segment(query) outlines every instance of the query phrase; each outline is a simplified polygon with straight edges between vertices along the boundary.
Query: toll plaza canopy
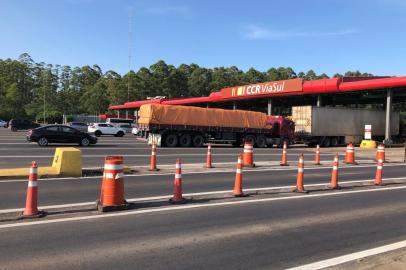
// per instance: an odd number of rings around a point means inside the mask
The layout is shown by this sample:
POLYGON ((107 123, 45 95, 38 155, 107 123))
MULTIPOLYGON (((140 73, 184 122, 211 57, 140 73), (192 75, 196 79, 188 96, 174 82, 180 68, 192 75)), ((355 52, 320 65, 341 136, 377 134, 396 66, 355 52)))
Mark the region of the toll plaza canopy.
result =
POLYGON ((349 77, 325 79, 306 81, 301 78, 252 84, 232 87, 224 88, 205 97, 197 97, 169 99, 163 98, 128 102, 121 105, 111 105, 108 110, 132 109, 136 109, 145 104, 188 105, 186 104, 207 103, 224 102, 263 98, 303 96, 308 95, 335 94, 363 91, 378 90, 398 89, 402 88, 406 89, 406 75, 399 77, 349 77))

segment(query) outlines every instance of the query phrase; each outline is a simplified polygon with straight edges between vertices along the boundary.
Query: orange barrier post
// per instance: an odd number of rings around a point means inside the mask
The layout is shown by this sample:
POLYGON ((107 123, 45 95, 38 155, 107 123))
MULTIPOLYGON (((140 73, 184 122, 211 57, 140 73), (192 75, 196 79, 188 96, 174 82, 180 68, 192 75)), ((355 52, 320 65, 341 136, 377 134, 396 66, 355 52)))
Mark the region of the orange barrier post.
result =
POLYGON ((243 158, 243 165, 249 167, 255 167, 255 165, 253 161, 253 144, 250 142, 246 142, 244 143, 243 158))
POLYGON ((212 163, 212 159, 211 144, 208 144, 207 151, 207 156, 205 168, 213 168, 212 163))
POLYGON ((320 147, 318 144, 316 148, 316 153, 315 158, 314 165, 321 165, 320 160, 320 147))
POLYGON ((287 145, 286 140, 283 145, 282 158, 280 164, 280 166, 288 166, 287 159, 287 145))
POLYGON ((375 179, 374 184, 378 186, 379 186, 383 185, 382 181, 383 167, 383 160, 381 159, 379 159, 377 163, 377 167, 375 179))
POLYGON ((376 156, 376 160, 377 162, 380 158, 384 163, 385 161, 385 148, 384 144, 381 143, 378 147, 377 150, 376 156))
POLYGON ((124 198, 124 184, 123 161, 123 156, 106 156, 105 160, 103 178, 102 182, 102 186, 100 198, 97 204, 98 210, 102 212, 120 210, 126 209, 129 205, 124 198))
POLYGON ((236 169, 236 173, 234 186, 233 195, 236 197, 240 197, 244 196, 244 194, 242 190, 242 174, 243 168, 242 159, 241 155, 239 155, 237 164, 236 169))
POLYGON ((346 148, 345 163, 347 164, 351 164, 356 165, 357 163, 355 161, 355 149, 352 143, 350 143, 346 148))
POLYGON ((154 143, 153 142, 152 146, 150 162, 150 166, 149 171, 157 171, 159 170, 156 165, 156 152, 157 154, 156 148, 156 144, 154 143))
POLYGON ((174 192, 173 196, 169 201, 170 203, 175 204, 179 204, 186 203, 186 200, 183 198, 182 193, 182 182, 181 167, 181 163, 180 159, 177 159, 176 162, 176 168, 174 182, 174 192))
POLYGON ((304 157, 302 153, 299 157, 298 168, 297 178, 297 182, 296 187, 294 191, 296 192, 307 193, 307 192, 304 188, 304 157))
POLYGON ((338 170, 339 162, 338 153, 336 153, 335 157, 334 157, 332 173, 331 178, 330 188, 333 189, 339 189, 338 180, 338 170))
POLYGON ((33 218, 40 217, 44 215, 44 212, 38 210, 38 180, 37 182, 38 176, 38 167, 36 162, 32 160, 32 164, 30 170, 28 182, 26 201, 26 205, 24 210, 21 215, 24 218, 33 218))

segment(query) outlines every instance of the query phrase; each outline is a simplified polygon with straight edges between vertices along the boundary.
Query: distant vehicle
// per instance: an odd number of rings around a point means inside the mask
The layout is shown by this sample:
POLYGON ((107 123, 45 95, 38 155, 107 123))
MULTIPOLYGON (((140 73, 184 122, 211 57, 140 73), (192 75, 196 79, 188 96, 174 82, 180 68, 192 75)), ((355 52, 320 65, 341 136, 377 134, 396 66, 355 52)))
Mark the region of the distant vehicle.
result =
POLYGON ((8 127, 12 130, 10 131, 26 130, 36 128, 41 126, 40 124, 33 122, 29 120, 23 119, 10 119, 8 127))
POLYGON ((113 124, 114 126, 118 126, 120 124, 127 124, 131 125, 134 124, 134 120, 132 119, 115 118, 107 118, 106 121, 106 123, 113 124))
POLYGON ((0 127, 2 127, 7 128, 8 124, 6 121, 0 119, 0 127))
POLYGON ((50 143, 76 143, 82 146, 88 146, 91 144, 97 144, 97 138, 85 132, 82 132, 76 129, 63 125, 49 125, 42 127, 36 128, 28 131, 27 136, 27 140, 31 142, 37 142, 39 146, 46 146, 50 143))
POLYGON ((130 124, 118 124, 117 127, 124 129, 126 133, 131 133, 133 128, 134 127, 130 124))
POLYGON ((89 133, 93 133, 98 137, 102 135, 113 135, 117 137, 121 137, 125 135, 126 131, 124 129, 120 128, 108 123, 95 123, 87 128, 89 133))
POLYGON ((138 127, 133 127, 131 131, 131 133, 135 136, 137 136, 139 131, 138 127))
POLYGON ((71 127, 83 132, 88 132, 88 125, 86 123, 80 122, 72 122, 68 125, 71 127))

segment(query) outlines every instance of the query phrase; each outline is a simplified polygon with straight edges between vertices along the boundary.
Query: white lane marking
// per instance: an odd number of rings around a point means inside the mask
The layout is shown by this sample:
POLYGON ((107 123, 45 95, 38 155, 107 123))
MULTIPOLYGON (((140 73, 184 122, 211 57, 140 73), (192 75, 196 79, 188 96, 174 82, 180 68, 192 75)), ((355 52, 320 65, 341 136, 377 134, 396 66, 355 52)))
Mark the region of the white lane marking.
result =
MULTIPOLYGON (((0 158, 52 158, 55 156, 51 155, 0 155, 0 158)), ((179 155, 183 157, 184 156, 206 156, 206 153, 176 153, 179 155)), ((127 157, 148 157, 151 155, 149 154, 122 154, 122 156, 127 157)), ((280 156, 280 154, 274 153, 258 153, 254 155, 257 156, 280 156)), ((107 155, 105 154, 94 154, 86 155, 86 154, 81 156, 84 158, 89 157, 104 157, 107 155)), ((236 156, 239 154, 237 153, 230 153, 232 154, 224 153, 216 153, 215 156, 236 156)), ((172 157, 177 154, 174 153, 172 154, 160 154, 157 156, 162 157, 172 157)), ((321 155, 324 156, 331 156, 334 154, 324 154, 326 155, 321 155)), ((312 154, 305 154, 305 156, 312 156, 312 154)), ((362 159, 356 159, 359 160, 364 160, 362 159)))
POLYGON ((123 216, 136 215, 148 213, 173 211, 189 209, 207 208, 220 206, 235 205, 239 205, 259 203, 274 201, 294 200, 336 196, 341 196, 351 194, 371 192, 378 192, 396 190, 406 189, 406 185, 401 187, 384 187, 377 189, 372 189, 351 191, 347 191, 343 192, 341 191, 329 193, 319 194, 313 194, 299 195, 291 197, 270 198, 262 199, 257 199, 238 201, 222 202, 218 203, 200 204, 194 204, 164 207, 157 209, 132 210, 120 212, 116 212, 97 215, 76 217, 64 218, 49 220, 42 220, 30 222, 9 224, 0 225, 0 229, 22 227, 47 224, 66 222, 97 219, 110 217, 123 216))
MULTIPOLYGON (((248 168, 244 169, 244 172, 257 172, 280 171, 297 171, 297 168, 289 167, 281 167, 277 166, 279 167, 250 169, 248 168)), ((98 176, 72 177, 50 178, 43 178, 37 180, 39 181, 58 181, 73 180, 80 181, 84 179, 101 179, 102 175, 98 176)), ((205 174, 229 173, 234 172, 235 174, 235 169, 231 168, 225 168, 221 170, 200 171, 194 172, 182 171, 182 175, 205 174)), ((174 175, 174 172, 168 172, 166 173, 158 173, 136 174, 125 174, 124 176, 129 178, 134 177, 140 177, 161 176, 174 175)), ((348 165, 340 167, 340 170, 346 169, 357 168, 374 168, 377 166, 373 164, 369 165, 358 165, 356 166, 348 165)), ((331 169, 331 166, 319 166, 317 167, 307 167, 305 171, 314 170, 318 170, 331 169)), ((0 180, 0 183, 26 182, 28 179, 11 179, 9 180, 0 180)), ((392 167, 401 167, 406 165, 402 164, 389 164, 385 166, 385 168, 392 167)), ((188 165, 197 165, 195 164, 183 164, 183 166, 188 165)), ((185 167, 182 168, 185 169, 185 167)))
MULTIPOLYGON (((93 201, 91 202, 87 202, 66 204, 54 205, 41 206, 40 209, 46 209, 67 208, 71 207, 88 206, 96 203, 93 201)), ((157 196, 137 198, 132 198, 126 200, 129 202, 141 202, 168 199, 172 197, 172 195, 160 195, 162 196, 157 196)), ((232 193, 232 190, 220 190, 218 191, 201 192, 193 193, 184 193, 183 195, 187 197, 200 196, 232 193)), ((264 191, 268 191, 284 189, 292 189, 297 186, 292 185, 290 186, 263 187, 261 188, 252 188, 244 189, 244 191, 249 192, 264 191)), ((374 182, 374 179, 366 179, 364 180, 359 180, 341 181, 340 184, 350 184, 374 182)), ((19 212, 25 209, 21 208, 17 208, 15 209, 10 209, 0 210, 0 214, 18 212, 19 212)), ((317 183, 313 184, 304 185, 307 187, 312 187, 329 186, 329 183, 317 183)), ((386 178, 382 181, 395 180, 406 180, 406 177, 400 177, 398 178, 386 178)))
POLYGON ((366 250, 345 255, 317 262, 292 268, 286 270, 316 270, 334 266, 338 265, 352 261, 379 254, 387 252, 392 251, 406 247, 406 240, 382 246, 366 250))
MULTIPOLYGON (((289 167, 281 167, 277 166, 279 167, 274 167, 266 169, 264 168, 252 169, 246 168, 243 172, 257 172, 280 171, 297 171, 297 168, 289 167)), ((57 181, 72 180, 93 179, 101 178, 103 176, 94 176, 72 177, 45 178, 38 179, 40 181, 57 181)), ((235 172, 235 169, 231 168, 225 168, 221 170, 217 170, 194 172, 190 171, 190 172, 185 171, 181 174, 205 174, 226 173, 235 172)), ((172 175, 175 173, 169 172, 165 173, 158 173, 136 174, 124 174, 125 177, 162 176, 168 175, 172 175)), ((341 169, 362 168, 375 168, 375 165, 361 165, 353 166, 350 165, 346 166, 340 167, 341 169)), ((0 180, 0 184, 3 183, 24 182, 28 179, 12 179, 8 180, 0 180)), ((331 169, 331 166, 319 166, 317 167, 307 167, 306 171, 312 170, 316 170, 331 169)), ((393 164, 389 165, 384 166, 386 167, 401 167, 406 165, 402 164, 393 164)), ((201 164, 200 163, 188 164, 191 165, 201 164)), ((183 164, 184 166, 187 164, 183 164)))

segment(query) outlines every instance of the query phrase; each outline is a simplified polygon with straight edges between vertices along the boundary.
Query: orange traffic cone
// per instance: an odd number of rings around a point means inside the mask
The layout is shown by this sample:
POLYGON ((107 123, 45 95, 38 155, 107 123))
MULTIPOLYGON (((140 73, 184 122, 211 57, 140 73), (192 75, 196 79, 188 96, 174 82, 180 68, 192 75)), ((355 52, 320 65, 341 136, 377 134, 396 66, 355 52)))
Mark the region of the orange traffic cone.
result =
POLYGON ((183 198, 182 193, 182 181, 181 168, 181 164, 180 159, 177 159, 176 164, 176 169, 174 183, 174 192, 173 197, 168 201, 173 204, 179 204, 186 203, 186 200, 183 198))
POLYGON ((242 172, 243 168, 242 159, 241 155, 239 155, 237 164, 236 169, 236 173, 234 186, 233 195, 236 197, 240 197, 244 196, 242 189, 242 172))
POLYGON ((320 160, 320 147, 318 144, 316 148, 316 153, 315 158, 314 165, 321 165, 320 160))
POLYGON ((378 186, 379 186, 383 185, 382 181, 383 167, 383 160, 381 159, 379 159, 377 163, 377 167, 375 179, 374 184, 378 186))
POLYGON ((358 164, 355 162, 355 149, 352 143, 348 144, 346 148, 345 163, 347 164, 351 164, 356 165, 358 164))
POLYGON ((99 211, 104 212, 109 211, 122 210, 126 209, 129 205, 124 198, 124 184, 123 161, 123 156, 106 156, 105 160, 103 177, 102 182, 102 186, 100 198, 97 203, 97 207, 99 211))
POLYGON ((280 164, 280 166, 288 166, 287 159, 287 145, 286 140, 283 144, 282 158, 280 164))
POLYGON ((207 152, 207 156, 205 168, 213 168, 212 163, 212 157, 211 148, 211 144, 208 144, 207 152))
POLYGON ((307 192, 304 188, 304 157, 302 153, 299 158, 298 166, 297 181, 296 187, 294 191, 296 192, 307 193, 307 192))
POLYGON ((26 201, 26 205, 24 210, 21 215, 24 218, 31 218, 42 217, 44 214, 44 212, 38 210, 37 206, 38 204, 38 180, 37 182, 38 174, 38 167, 36 162, 32 160, 32 164, 31 166, 29 175, 27 192, 26 201))
POLYGON ((253 161, 253 144, 250 142, 246 142, 244 143, 243 158, 243 165, 249 167, 255 167, 255 165, 253 161))
POLYGON ((384 144, 380 144, 377 149, 376 157, 376 161, 378 161, 380 158, 384 163, 385 161, 385 148, 384 144))
POLYGON ((157 144, 153 143, 152 146, 150 162, 150 166, 149 171, 157 171, 159 170, 156 165, 156 145, 157 144))
POLYGON ((339 189, 338 180, 338 168, 339 164, 338 153, 336 153, 335 157, 334 157, 332 173, 331 178, 330 188, 333 189, 339 189))

